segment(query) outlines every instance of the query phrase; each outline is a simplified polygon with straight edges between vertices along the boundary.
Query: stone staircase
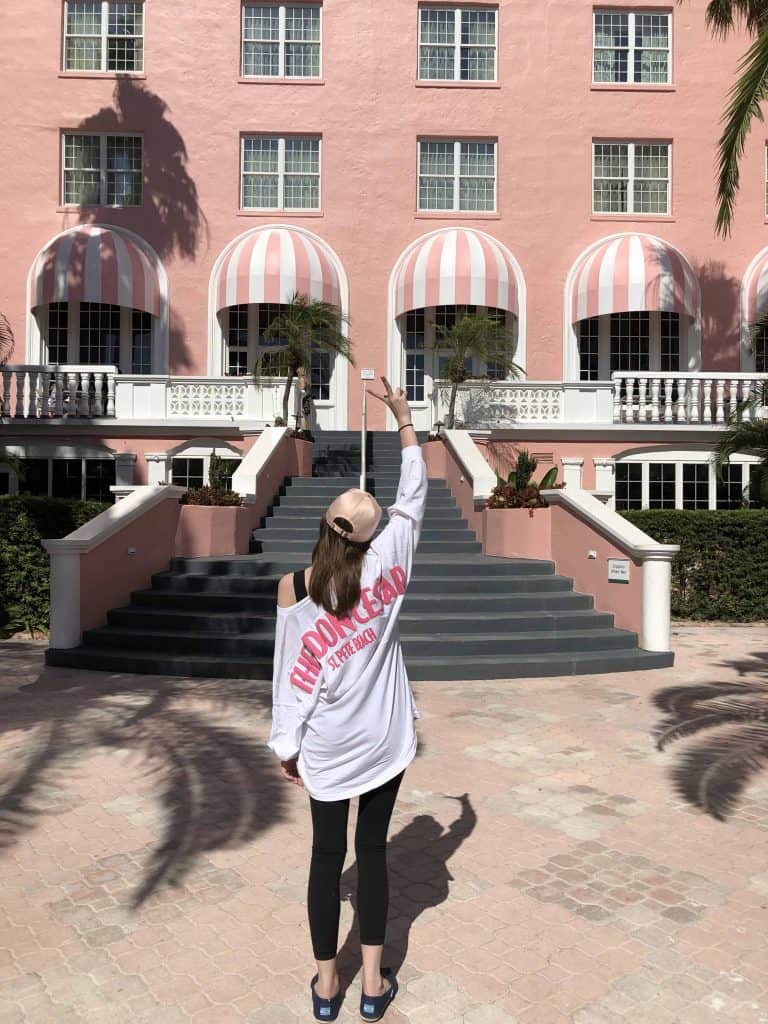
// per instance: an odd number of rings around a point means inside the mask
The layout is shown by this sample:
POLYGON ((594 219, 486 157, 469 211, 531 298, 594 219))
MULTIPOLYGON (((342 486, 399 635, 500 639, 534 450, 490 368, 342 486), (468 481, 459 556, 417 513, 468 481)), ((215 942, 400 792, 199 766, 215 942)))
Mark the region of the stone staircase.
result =
MULTIPOLYGON (((591 597, 573 592, 572 580, 556 575, 553 562, 485 557, 444 482, 432 479, 413 576, 400 618, 400 634, 411 680, 486 679, 584 674, 667 667, 674 656, 638 650, 636 634, 615 628, 612 615, 595 611, 591 597)), ((347 488, 359 486, 360 435, 350 432, 325 432, 317 437, 314 449, 315 477, 288 480, 260 529, 255 532, 250 556, 174 559, 168 571, 154 575, 150 588, 133 594, 130 606, 109 611, 107 626, 86 632, 82 646, 73 650, 48 650, 47 663, 102 670, 175 675, 271 679, 276 584, 281 575, 309 564, 321 514, 333 498, 347 488)), ((382 432, 368 435, 368 486, 384 509, 394 501, 400 465, 399 435, 382 432)))

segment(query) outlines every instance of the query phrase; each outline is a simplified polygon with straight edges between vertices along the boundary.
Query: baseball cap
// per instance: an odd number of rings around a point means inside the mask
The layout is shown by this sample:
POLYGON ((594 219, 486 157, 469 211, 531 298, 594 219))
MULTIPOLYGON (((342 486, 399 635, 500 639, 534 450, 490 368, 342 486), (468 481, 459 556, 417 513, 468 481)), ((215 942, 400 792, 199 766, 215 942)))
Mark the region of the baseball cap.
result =
POLYGON ((373 537, 382 515, 382 509, 371 495, 361 489, 350 489, 343 493, 333 501, 326 511, 325 518, 328 526, 345 539, 355 543, 365 543, 373 537), (352 524, 352 530, 347 532, 333 521, 337 518, 343 518, 352 524))

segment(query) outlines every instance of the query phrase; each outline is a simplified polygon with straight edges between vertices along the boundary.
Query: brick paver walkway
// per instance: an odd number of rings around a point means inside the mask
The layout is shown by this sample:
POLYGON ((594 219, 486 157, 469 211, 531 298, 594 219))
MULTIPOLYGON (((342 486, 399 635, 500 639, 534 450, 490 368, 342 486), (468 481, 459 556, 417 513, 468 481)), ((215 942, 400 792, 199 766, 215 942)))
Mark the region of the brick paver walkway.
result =
MULTIPOLYGON (((690 797, 727 813, 730 781, 768 731, 753 719, 760 708, 765 723, 768 681, 768 631, 763 627, 679 627, 677 631, 678 664, 670 671, 568 679, 417 685, 422 752, 406 774, 391 832, 391 918, 387 962, 398 968, 402 991, 386 1020, 478 1024, 673 1024, 765 1024, 768 1020, 768 774, 756 773, 724 822, 694 807, 675 790, 669 772, 677 766, 690 797), (664 716, 652 697, 670 686, 682 688, 665 712, 683 721, 705 713, 714 727, 655 750, 652 732, 664 716)), ((43 669, 41 646, 31 643, 0 644, 0 1022, 29 1022, 280 1024, 309 1019, 308 981, 312 971, 304 902, 310 835, 306 795, 282 780, 266 747, 269 695, 252 683, 171 680, 43 669)), ((342 909, 341 962, 349 991, 341 1019, 357 1018, 359 964, 351 901, 342 909)), ((350 851, 343 893, 354 891, 354 854, 350 851)))

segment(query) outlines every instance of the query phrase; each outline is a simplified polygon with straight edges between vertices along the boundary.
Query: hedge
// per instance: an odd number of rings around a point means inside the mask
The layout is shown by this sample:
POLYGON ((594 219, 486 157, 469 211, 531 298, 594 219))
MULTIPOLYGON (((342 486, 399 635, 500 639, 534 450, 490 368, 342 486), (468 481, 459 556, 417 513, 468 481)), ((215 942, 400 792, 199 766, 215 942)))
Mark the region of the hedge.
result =
POLYGON ((63 537, 78 528, 110 506, 100 502, 29 496, 0 496, 0 636, 9 636, 18 631, 47 632, 49 627, 49 557, 42 545, 41 540, 63 537))
POLYGON ((674 617, 698 620, 755 621, 768 619, 768 509, 744 509, 729 511, 686 510, 651 510, 622 512, 623 516, 658 542, 679 544, 681 549, 672 567, 672 613, 674 617))

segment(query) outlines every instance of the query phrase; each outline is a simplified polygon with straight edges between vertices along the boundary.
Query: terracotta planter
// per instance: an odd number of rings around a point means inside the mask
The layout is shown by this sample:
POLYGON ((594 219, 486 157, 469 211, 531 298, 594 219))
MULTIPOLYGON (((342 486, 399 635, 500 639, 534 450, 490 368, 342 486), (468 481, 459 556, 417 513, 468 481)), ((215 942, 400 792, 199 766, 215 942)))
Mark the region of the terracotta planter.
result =
POLYGON ((506 557, 541 559, 550 559, 552 550, 551 529, 551 508, 517 509, 487 509, 483 509, 483 550, 485 554, 506 557))
POLYGON ((248 553, 251 521, 251 510, 246 507, 224 507, 183 505, 176 537, 176 555, 182 557, 198 557, 243 554, 248 553))

